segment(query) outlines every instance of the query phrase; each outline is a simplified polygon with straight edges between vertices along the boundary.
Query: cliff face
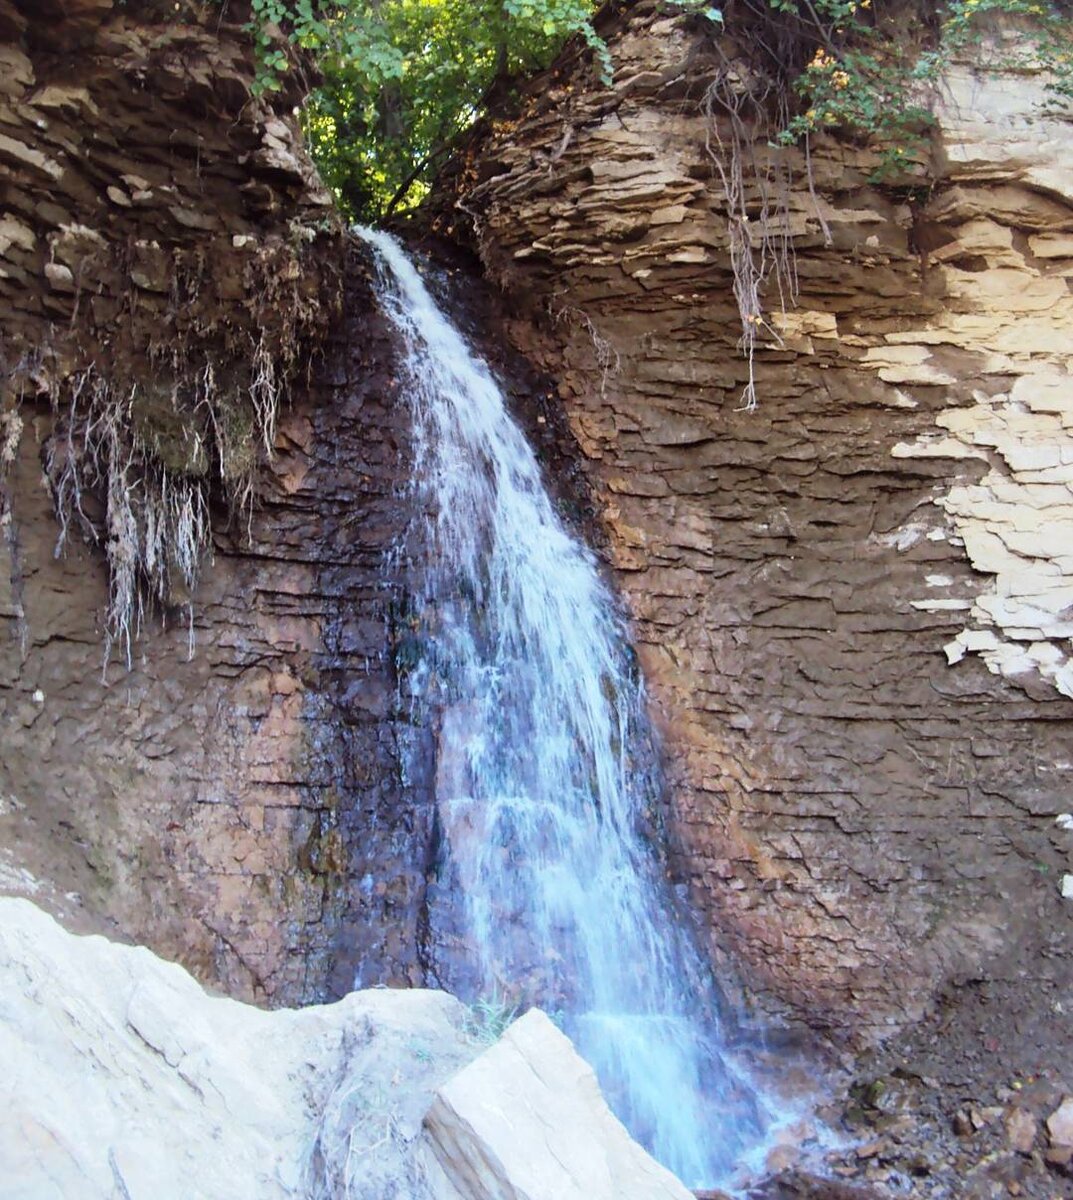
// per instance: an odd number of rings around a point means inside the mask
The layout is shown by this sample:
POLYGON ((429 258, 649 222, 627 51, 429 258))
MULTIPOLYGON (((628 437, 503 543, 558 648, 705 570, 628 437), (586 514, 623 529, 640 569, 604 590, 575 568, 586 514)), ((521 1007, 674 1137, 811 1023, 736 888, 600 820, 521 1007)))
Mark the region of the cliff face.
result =
MULTIPOLYGON (((554 378, 609 534, 605 551, 629 604, 666 739, 680 871, 708 925, 716 958, 742 963, 771 1006, 870 1037, 912 1021, 949 981, 988 979, 1006 1012, 1040 1021, 1070 973, 1069 921, 1057 888, 1073 847, 1056 825, 1072 755, 1068 672, 1069 294, 1073 208, 1062 158, 1069 127, 1037 117, 1035 81, 952 76, 934 162, 878 187, 869 151, 830 139, 813 145, 811 174, 790 154, 784 234, 796 273, 798 303, 772 309, 756 352, 757 411, 740 411, 746 372, 729 260, 726 191, 716 161, 731 132, 704 111, 715 60, 699 24, 640 2, 611 31, 617 83, 597 89, 576 61, 534 81, 519 116, 488 129, 448 186, 456 223, 473 218, 486 267, 514 300, 506 332, 554 378), (1040 982, 1031 999, 1014 983, 1024 970, 1040 982)), ((219 23, 219 10, 88 3, 0 7, 7 89, 0 143, 4 384, 0 817, 5 888, 33 892, 78 925, 109 922, 239 995, 290 1002, 346 991, 363 954, 381 980, 420 982, 431 744, 397 712, 392 657, 400 639, 384 587, 385 553, 405 529, 406 419, 396 395, 391 344, 372 309, 360 259, 345 253, 282 96, 277 112, 249 99, 254 66, 240 24, 219 23), (182 571, 170 561, 127 666, 116 652, 101 676, 102 645, 115 629, 116 569, 125 561, 104 473, 87 485, 60 557, 52 508, 101 408, 79 406, 96 393, 123 400, 133 440, 105 449, 108 462, 134 462, 131 489, 162 478, 202 500, 213 565, 192 606, 182 571), (287 382, 291 401, 275 424, 259 424, 264 364, 271 364, 271 417, 287 382), (227 513, 261 457, 262 506, 227 513), (344 268, 348 306, 327 334, 344 268)), ((563 462, 563 439, 539 378, 513 375, 549 461, 563 462)), ((771 151, 761 137, 745 149, 766 179, 771 151)), ((747 208, 758 212, 757 177, 746 172, 747 208)), ((587 505, 587 487, 566 482, 572 504, 587 505)), ((151 510, 131 510, 140 536, 151 510)))
POLYGON ((763 185, 770 196, 790 171, 781 227, 799 293, 782 314, 775 294, 756 354, 757 411, 740 409, 748 369, 739 351, 724 179, 733 133, 725 113, 706 114, 705 98, 719 62, 700 24, 644 2, 630 7, 611 37, 616 83, 601 90, 578 61, 564 63, 524 90, 519 113, 486 128, 445 188, 442 228, 471 226, 487 269, 516 303, 510 334, 561 381, 560 393, 601 499, 611 538, 610 561, 634 615, 642 655, 663 721, 674 786, 681 871, 709 924, 716 955, 728 952, 802 1015, 871 1036, 917 1018, 945 983, 975 978, 1002 991, 1006 1020, 1045 1014, 1068 982, 1073 942, 1058 886, 1073 846, 1053 821, 1067 806, 1073 708, 1067 670, 1073 393, 1069 382, 1073 205, 1069 125, 1040 117, 1038 80, 953 74, 933 163, 876 186, 874 154, 831 138, 813 143, 810 172, 797 154, 776 165, 764 131, 744 146, 746 204, 758 248, 763 185), (1018 981, 1027 970, 1038 983, 1031 998, 1018 981))
MULTIPOLYGON (((293 126, 293 94, 278 98, 278 112, 250 98, 255 63, 235 5, 228 25, 218 7, 67 1, 61 5, 2 3, 0 298, 3 314, 0 594, 0 867, 3 889, 32 893, 77 926, 113 928, 191 966, 202 978, 248 998, 297 1001, 350 989, 357 949, 341 930, 407 888, 406 867, 364 900, 349 874, 369 866, 343 849, 347 826, 371 821, 389 796, 398 815, 397 745, 385 718, 392 690, 377 672, 386 636, 378 582, 381 553, 399 518, 390 498, 398 476, 395 416, 385 411, 387 343, 372 314, 358 263, 350 263, 350 308, 334 326, 345 255, 334 216, 293 126), (213 558, 190 609, 183 547, 213 558), (114 612, 126 585, 133 638, 129 670, 114 612), (266 453, 255 514, 241 497, 266 453), (69 524, 62 554, 58 549, 57 502, 69 524)), ((384 975, 406 979, 413 931, 394 933, 400 947, 384 975)))

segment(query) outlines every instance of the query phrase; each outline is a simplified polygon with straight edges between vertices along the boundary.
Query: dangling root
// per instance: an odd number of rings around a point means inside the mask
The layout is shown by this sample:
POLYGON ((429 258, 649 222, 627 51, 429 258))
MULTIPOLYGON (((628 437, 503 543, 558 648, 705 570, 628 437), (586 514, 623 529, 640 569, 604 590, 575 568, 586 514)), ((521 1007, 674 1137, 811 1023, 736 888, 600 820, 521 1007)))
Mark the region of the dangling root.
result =
POLYGON ((209 482, 204 463, 203 436, 214 437, 223 476, 237 483, 235 498, 250 511, 257 454, 250 442, 259 441, 271 451, 279 393, 264 354, 258 352, 259 374, 249 393, 251 414, 246 421, 244 437, 226 417, 238 407, 214 394, 215 379, 210 365, 197 376, 194 413, 211 414, 204 436, 193 423, 188 431, 187 452, 193 469, 189 474, 163 464, 149 436, 140 431, 135 409, 142 398, 138 384, 118 390, 93 366, 68 379, 46 455, 45 468, 59 525, 56 554, 62 553, 73 526, 104 550, 110 572, 105 635, 105 666, 118 645, 129 668, 147 602, 165 608, 180 603, 186 607, 192 640, 192 600, 203 561, 210 549, 209 482))
MULTIPOLYGON (((763 293, 773 279, 782 312, 798 302, 797 264, 789 213, 789 200, 794 180, 789 150, 772 142, 777 129, 784 128, 789 120, 785 86, 728 59, 721 47, 716 48, 722 62, 705 94, 703 105, 707 121, 706 150, 722 186, 725 202, 733 286, 741 325, 740 347, 748 365, 748 379, 742 394, 741 407, 752 412, 757 406, 754 356, 761 329, 766 329, 780 346, 783 342, 765 317, 763 293), (756 153, 758 142, 766 148, 763 162, 756 153), (720 121, 726 128, 726 137, 720 130, 720 121)), ((805 172, 818 219, 828 244, 832 238, 815 196, 810 149, 805 141, 805 172)))

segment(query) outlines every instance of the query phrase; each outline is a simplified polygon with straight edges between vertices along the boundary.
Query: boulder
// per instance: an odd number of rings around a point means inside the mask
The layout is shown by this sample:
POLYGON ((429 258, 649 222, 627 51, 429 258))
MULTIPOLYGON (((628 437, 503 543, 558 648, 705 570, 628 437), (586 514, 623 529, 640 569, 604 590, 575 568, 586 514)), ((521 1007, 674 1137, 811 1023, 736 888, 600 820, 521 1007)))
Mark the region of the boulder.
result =
POLYGON ((532 1010, 515 1022, 498 1042, 439 1089, 424 1121, 430 1148, 445 1179, 437 1200, 592 1200, 692 1200, 691 1192, 636 1144, 605 1103, 593 1070, 580 1058, 569 1039, 540 1010, 532 1010))
POLYGON ((69 934, 28 900, 4 898, 0 900, 0 1158, 4 1165, 3 1194, 11 1200, 93 1200, 120 1196, 156 1200, 277 1200, 284 1197, 345 1196, 352 1200, 421 1200, 424 1194, 416 1153, 421 1121, 434 1089, 479 1050, 462 1032, 464 1007, 448 994, 424 990, 372 990, 355 993, 332 1005, 269 1012, 208 994, 183 970, 145 950, 69 934))
POLYGON ((28 899, 0 897, 0 1191, 7 1200, 188 1200, 575 1200, 691 1200, 690 1193, 636 1144, 606 1106, 592 1071, 546 1016, 534 1009, 482 1054, 462 1003, 445 993, 418 989, 374 989, 353 993, 335 1004, 269 1011, 207 993, 185 970, 142 949, 69 933, 28 899))

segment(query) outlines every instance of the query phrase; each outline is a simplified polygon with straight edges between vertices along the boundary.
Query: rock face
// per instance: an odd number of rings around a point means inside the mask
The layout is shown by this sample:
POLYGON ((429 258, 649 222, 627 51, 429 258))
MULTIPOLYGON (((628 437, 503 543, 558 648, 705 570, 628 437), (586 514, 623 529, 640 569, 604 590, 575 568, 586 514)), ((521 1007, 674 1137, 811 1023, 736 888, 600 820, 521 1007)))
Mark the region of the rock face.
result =
POLYGON ((871 1038, 918 1017, 946 981, 985 977, 1001 989, 1008 1018, 1037 1030, 1071 972, 1072 934, 1056 885, 1071 848, 1052 832, 1053 815, 1064 810, 1073 745, 1067 689, 1068 520, 1069 290, 1073 196, 1066 173, 1070 126, 1038 117, 1036 81, 957 75, 937 159, 879 187, 872 152, 829 138, 812 144, 810 175, 800 157, 770 149, 767 130, 746 131, 745 232, 759 248, 763 181, 769 199, 785 184, 786 204, 767 229, 789 249, 798 294, 781 315, 772 279, 756 355, 757 412, 740 411, 747 376, 730 259, 727 191, 719 172, 735 136, 725 115, 707 116, 705 100, 720 63, 702 23, 642 1, 608 26, 616 82, 600 89, 576 55, 531 84, 514 114, 485 128, 444 192, 443 230, 471 222, 486 267, 517 302, 510 333, 555 375, 612 535, 609 559, 629 605, 672 762, 681 872, 720 945, 804 1016, 871 1038), (1031 997, 1018 982, 1024 971, 1040 982, 1031 997))
POLYGON ((411 805, 403 805, 399 761, 419 732, 395 717, 391 611, 381 578, 386 551, 406 518, 395 499, 404 421, 389 384, 390 344, 363 291, 360 261, 353 259, 349 307, 312 388, 294 398, 279 423, 274 458, 261 477, 262 499, 248 526, 237 528, 221 513, 213 531, 213 561, 195 597, 192 628, 183 610, 146 616, 130 669, 114 658, 102 673, 108 575, 97 549, 74 540, 55 558, 57 529, 39 465, 52 417, 40 409, 28 423, 10 479, 12 542, 0 544, 0 579, 13 574, 19 589, 0 609, 0 704, 4 749, 0 766, 0 883, 48 905, 78 929, 107 929, 180 960, 201 978, 240 998, 300 1004, 349 992, 363 951, 377 971, 364 981, 421 984, 416 926, 427 837, 417 778, 409 780, 411 805))
POLYGON ((186 972, 140 948, 121 947, 98 937, 75 938, 27 900, 0 898, 0 1052, 5 1066, 0 1086, 0 1156, 4 1163, 4 1195, 14 1199, 200 1197, 206 1200, 572 1200, 688 1200, 690 1194, 636 1145, 607 1109, 591 1071, 549 1019, 534 1009, 483 1054, 462 1004, 443 992, 382 989, 354 993, 332 1006, 269 1012, 206 994, 186 972))
MULTIPOLYGON (((984 87, 966 73, 952 77, 953 102, 925 196, 923 166, 882 187, 870 182, 874 155, 832 139, 813 146, 811 189, 792 155, 785 230, 796 264, 797 304, 771 310, 757 349, 758 412, 738 411, 746 373, 728 255, 727 206, 704 102, 714 63, 699 26, 644 0, 609 27, 617 82, 598 90, 573 58, 533 85, 520 118, 487 129, 452 197, 474 214, 484 261, 518 301, 508 332, 555 377, 608 529, 607 555, 629 605, 666 736, 682 877, 709 926, 715 956, 742 963, 768 1006, 869 1038, 911 1022, 948 981, 985 979, 997 998, 987 1031, 1002 1069, 1004 1017, 1046 1046, 1046 1019, 1071 967, 1069 911, 1057 884, 1073 865, 1073 840, 1051 818, 1066 807, 1073 707, 1067 697, 1068 285, 1073 208, 1059 163, 1069 127, 1035 118, 1031 78, 984 87)), ((223 390, 247 397, 258 345, 284 356, 284 328, 323 333, 339 244, 287 113, 247 102, 253 63, 237 24, 206 27, 198 10, 72 1, 52 36, 53 6, 2 3, 5 205, 0 228, 7 364, 2 459, 0 885, 33 894, 74 922, 152 943, 238 996, 290 1003, 346 992, 361 959, 378 965, 364 981, 423 981, 422 902, 433 835, 420 763, 429 737, 399 714, 391 659, 408 636, 381 587, 385 555, 404 525, 405 419, 391 381, 391 350, 351 258, 348 311, 269 439, 274 454, 247 537, 216 508, 213 569, 195 599, 191 661, 183 588, 166 598, 167 627, 147 618, 130 664, 98 669, 112 594, 98 553, 72 536, 61 559, 42 470, 66 445, 54 422, 89 365, 132 387, 224 362, 239 372, 223 390), (163 349, 184 347, 181 373, 163 349)), ((157 461, 209 490, 225 483, 161 416, 198 400, 178 386, 137 409, 157 461)), ((89 528, 110 545, 97 498, 86 505, 89 528)))
POLYGON ((567 1037, 540 1010, 532 1010, 512 1025, 498 1043, 439 1088, 425 1119, 433 1156, 461 1194, 479 1200, 691 1200, 691 1193, 637 1145, 607 1107, 592 1069, 578 1057, 567 1037))
POLYGON ((345 256, 328 198, 303 150, 285 91, 272 107, 249 96, 256 66, 241 9, 179 5, 0 2, 0 172, 0 295, 4 334, 0 387, 0 888, 33 894, 80 928, 110 929, 170 955, 238 997, 294 1003, 348 992, 362 946, 358 909, 377 916, 379 981, 417 981, 414 921, 398 915, 422 878, 420 855, 406 851, 392 870, 389 838, 412 816, 400 809, 398 760, 409 733, 392 725, 388 614, 378 580, 384 551, 404 518, 391 498, 399 476, 401 418, 388 409, 390 345, 377 324, 354 259, 348 311, 336 310, 345 256), (119 411, 123 420, 103 464, 138 462, 116 491, 138 497, 147 480, 193 502, 191 516, 215 514, 206 540, 215 562, 191 609, 172 544, 165 547, 163 602, 142 613, 128 671, 121 644, 106 654, 118 584, 146 582, 149 511, 116 508, 112 486, 85 468, 61 555, 53 501, 74 499, 64 467, 88 422, 119 411), (220 502, 244 486, 270 450, 256 515, 220 502), (266 448, 255 431, 256 394, 267 402, 266 448), (315 380, 310 373, 300 345, 321 348, 315 380), (379 821, 383 843, 349 833, 379 821), (278 417, 289 376, 290 406, 278 417))

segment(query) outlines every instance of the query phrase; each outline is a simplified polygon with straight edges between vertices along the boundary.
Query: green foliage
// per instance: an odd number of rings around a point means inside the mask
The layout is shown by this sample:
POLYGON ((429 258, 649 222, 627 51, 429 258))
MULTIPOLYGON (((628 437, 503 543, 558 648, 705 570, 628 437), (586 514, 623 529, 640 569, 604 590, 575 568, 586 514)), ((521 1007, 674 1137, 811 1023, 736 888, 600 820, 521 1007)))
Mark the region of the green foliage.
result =
POLYGON ((570 35, 579 33, 592 48, 602 77, 609 74, 608 52, 590 24, 593 0, 334 0, 253 0, 253 28, 262 64, 257 90, 278 89, 289 58, 280 43, 279 31, 314 57, 324 80, 309 98, 304 115, 307 140, 324 176, 348 216, 371 220, 417 203, 427 190, 427 181, 444 158, 454 138, 482 113, 489 90, 514 74, 546 65, 570 35))
POLYGON ((885 151, 880 175, 898 169, 934 123, 931 105, 935 87, 952 56, 980 38, 986 17, 1018 18, 1025 32, 1015 61, 1007 59, 995 66, 1041 68, 1049 73, 1048 87, 1057 100, 1073 99, 1073 50, 1068 25, 1054 4, 1022 0, 948 0, 946 4, 924 5, 936 19, 931 36, 915 39, 905 21, 906 10, 892 11, 888 5, 885 19, 874 10, 885 7, 879 0, 796 0, 768 0, 771 9, 797 20, 804 35, 811 34, 815 52, 791 84, 801 104, 778 138, 783 143, 797 142, 817 130, 833 127, 874 137, 885 151))
POLYGON ((482 996, 467 1009, 463 1017, 462 1029, 466 1037, 481 1045, 491 1045, 498 1041, 519 1015, 518 1007, 502 997, 496 988, 490 996, 482 996))
MULTIPOLYGON (((261 62, 256 91, 278 90, 294 59, 287 42, 311 55, 322 77, 303 110, 306 136, 323 175, 349 217, 372 221, 417 204, 460 133, 484 112, 491 95, 501 99, 511 76, 545 65, 571 35, 579 35, 591 50, 598 74, 607 83, 612 72, 608 50, 590 23, 596 0, 252 0, 252 28, 261 62)), ((910 5, 894 0, 733 0, 716 7, 704 0, 681 0, 670 7, 690 13, 756 47, 780 98, 776 141, 789 145, 827 128, 873 137, 884 148, 882 175, 901 166, 926 136, 934 120, 929 109, 935 85, 952 56, 978 35, 988 15, 1017 18, 1027 30, 1020 52, 1025 61, 1049 70, 1055 100, 1073 100, 1073 55, 1068 30, 1053 0, 920 0, 910 5)))

